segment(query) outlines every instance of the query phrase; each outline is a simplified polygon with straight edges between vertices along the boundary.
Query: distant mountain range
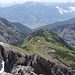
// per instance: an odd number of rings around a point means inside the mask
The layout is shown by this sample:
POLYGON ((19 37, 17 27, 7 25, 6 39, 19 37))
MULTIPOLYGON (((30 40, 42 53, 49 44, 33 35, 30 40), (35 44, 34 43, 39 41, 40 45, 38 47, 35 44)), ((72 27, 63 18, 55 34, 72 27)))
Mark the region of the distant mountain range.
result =
POLYGON ((19 45, 28 34, 31 33, 31 29, 30 29, 27 27, 19 23, 14 23, 16 22, 12 23, 5 19, 0 17, 0 42, 3 42, 8 43, 14 45, 19 45), (19 28, 18 26, 19 24, 19 28))
POLYGON ((52 29, 58 26, 63 26, 64 25, 71 24, 75 23, 75 18, 72 18, 67 20, 55 22, 54 23, 43 26, 38 27, 32 30, 34 31, 39 29, 44 28, 52 29))
POLYGON ((0 16, 5 18, 11 21, 19 22, 31 28, 36 28, 37 27, 46 25, 54 22, 61 21, 71 18, 75 17, 75 3, 48 3, 42 2, 44 3, 38 2, 27 2, 23 4, 17 4, 7 7, 0 7, 0 16))

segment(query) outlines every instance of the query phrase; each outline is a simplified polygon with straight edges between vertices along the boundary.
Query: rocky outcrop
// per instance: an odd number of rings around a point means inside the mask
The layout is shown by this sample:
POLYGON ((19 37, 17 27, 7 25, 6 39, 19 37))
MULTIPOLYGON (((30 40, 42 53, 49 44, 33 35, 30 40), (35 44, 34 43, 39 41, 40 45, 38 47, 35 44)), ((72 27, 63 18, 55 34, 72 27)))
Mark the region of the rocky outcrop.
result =
POLYGON ((29 63, 28 65, 30 65, 33 69, 34 67, 34 72, 38 74, 47 75, 74 75, 75 73, 75 71, 69 69, 66 67, 60 65, 62 64, 57 64, 48 60, 47 60, 39 55, 37 54, 32 54, 34 55, 30 56, 31 60, 27 63, 29 63), (31 65, 30 63, 31 62, 31 65))
POLYGON ((4 72, 0 74, 1 75, 12 75, 14 74, 4 72))
POLYGON ((1 46, 0 45, 0 50, 1 52, 0 57, 2 57, 4 59, 5 63, 5 72, 12 73, 9 75, 13 74, 14 75, 75 75, 75 70, 72 70, 67 67, 62 66, 61 64, 57 64, 54 62, 52 62, 44 58, 38 54, 34 53, 36 54, 31 55, 27 55, 23 53, 10 50, 8 49, 10 48, 5 48, 1 46))
POLYGON ((26 66, 27 64, 27 55, 22 55, 22 54, 18 52, 16 53, 12 51, 7 51, 5 54, 5 58, 4 56, 5 62, 5 70, 6 72, 10 72, 13 68, 14 66, 18 65, 22 65, 26 66))
POLYGON ((32 66, 23 66, 19 65, 19 66, 14 67, 11 73, 15 75, 38 75, 34 73, 34 69, 32 68, 30 67, 32 66))

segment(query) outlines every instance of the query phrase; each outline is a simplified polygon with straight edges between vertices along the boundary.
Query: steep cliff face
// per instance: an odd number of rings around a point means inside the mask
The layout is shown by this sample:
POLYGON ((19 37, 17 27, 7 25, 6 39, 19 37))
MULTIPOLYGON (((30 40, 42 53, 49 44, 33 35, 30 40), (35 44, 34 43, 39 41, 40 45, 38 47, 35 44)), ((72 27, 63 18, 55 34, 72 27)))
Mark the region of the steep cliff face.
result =
POLYGON ((59 26, 53 29, 53 31, 54 31, 66 41, 70 46, 75 47, 75 22, 74 24, 70 24, 66 25, 67 24, 60 26, 59 26))
POLYGON ((8 48, 9 47, 5 47, 0 45, 0 57, 2 58, 3 57, 5 63, 5 67, 3 68, 5 68, 5 72, 11 73, 9 74, 12 75, 12 74, 15 75, 27 75, 25 74, 30 75, 39 75, 37 74, 42 75, 74 75, 75 73, 75 71, 70 69, 66 66, 66 67, 61 65, 61 63, 59 64, 58 62, 58 64, 54 62, 52 62, 49 60, 48 60, 36 53, 31 55, 28 55, 24 53, 22 53, 18 51, 18 52, 8 48))

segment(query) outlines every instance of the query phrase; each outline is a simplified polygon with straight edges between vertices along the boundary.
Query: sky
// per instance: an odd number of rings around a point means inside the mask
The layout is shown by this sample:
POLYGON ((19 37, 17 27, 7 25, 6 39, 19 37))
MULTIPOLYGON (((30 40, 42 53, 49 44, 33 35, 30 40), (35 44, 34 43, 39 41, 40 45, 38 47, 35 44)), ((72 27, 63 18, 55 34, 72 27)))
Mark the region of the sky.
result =
POLYGON ((11 4, 18 3, 23 3, 27 1, 31 1, 40 2, 75 2, 75 0, 0 0, 0 4, 8 4, 13 3, 11 4))

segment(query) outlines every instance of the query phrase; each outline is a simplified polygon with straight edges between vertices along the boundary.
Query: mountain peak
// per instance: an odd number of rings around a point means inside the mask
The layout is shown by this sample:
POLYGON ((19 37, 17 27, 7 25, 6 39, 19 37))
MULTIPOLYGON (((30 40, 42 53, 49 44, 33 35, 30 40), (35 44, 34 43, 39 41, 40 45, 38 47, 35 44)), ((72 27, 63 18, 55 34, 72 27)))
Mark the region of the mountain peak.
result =
MULTIPOLYGON (((69 64, 73 64, 68 60, 68 55, 69 56, 72 56, 68 53, 71 52, 69 53, 73 52, 73 48, 68 45, 65 41, 54 32, 53 32, 48 29, 45 28, 38 30, 34 32, 25 38, 23 42, 20 46, 21 48, 25 49, 30 52, 34 53, 39 52, 40 54, 44 54, 44 56, 48 55, 46 56, 50 58, 51 57, 55 58, 53 57, 55 57, 60 60, 60 61, 64 63, 67 61, 64 59, 64 60, 63 62, 63 58, 65 58, 67 59, 69 63, 65 63, 68 65, 71 66, 73 66, 69 64)), ((72 61, 71 57, 69 57, 69 59, 71 59, 72 61)), ((74 57, 73 58, 74 60, 74 57)))
POLYGON ((69 47, 67 43, 60 37, 54 32, 46 28, 44 28, 39 30, 38 30, 32 33, 33 37, 36 36, 34 37, 40 36, 38 37, 46 38, 44 39, 48 42, 51 42, 54 43, 52 42, 57 43, 60 45, 68 47, 72 49, 73 48, 69 47))

